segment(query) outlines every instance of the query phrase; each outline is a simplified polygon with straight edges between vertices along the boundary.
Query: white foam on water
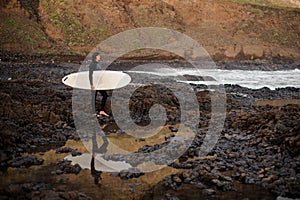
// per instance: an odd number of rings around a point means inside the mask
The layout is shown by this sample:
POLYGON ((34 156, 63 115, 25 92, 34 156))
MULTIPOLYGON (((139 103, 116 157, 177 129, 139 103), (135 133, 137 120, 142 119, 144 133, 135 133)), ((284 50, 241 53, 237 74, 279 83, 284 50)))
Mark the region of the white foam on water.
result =
POLYGON ((277 88, 293 87, 300 88, 300 69, 288 70, 272 71, 250 70, 232 70, 210 69, 200 69, 198 70, 194 68, 171 68, 173 69, 165 68, 157 68, 153 70, 145 72, 146 71, 130 71, 133 73, 146 73, 161 76, 195 75, 198 76, 209 76, 215 79, 217 81, 184 81, 180 80, 180 82, 184 82, 189 83, 210 85, 227 84, 236 84, 245 87, 253 89, 257 89, 267 87, 273 90, 277 88))

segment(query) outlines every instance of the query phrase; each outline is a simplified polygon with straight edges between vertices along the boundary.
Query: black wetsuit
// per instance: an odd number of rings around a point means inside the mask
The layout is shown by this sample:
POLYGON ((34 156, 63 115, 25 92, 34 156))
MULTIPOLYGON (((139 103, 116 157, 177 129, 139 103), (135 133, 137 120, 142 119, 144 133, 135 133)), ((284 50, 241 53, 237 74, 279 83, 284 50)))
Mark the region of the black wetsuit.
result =
MULTIPOLYGON (((95 106, 97 95, 99 91, 102 96, 102 98, 100 108, 101 109, 97 110, 97 114, 100 111, 104 111, 104 109, 107 99, 108 96, 106 90, 92 90, 92 98, 91 102, 93 111, 94 112, 96 111, 95 106)), ((93 72, 96 70, 100 70, 101 68, 99 63, 93 60, 89 67, 89 77, 90 85, 94 85, 93 82, 93 72)))

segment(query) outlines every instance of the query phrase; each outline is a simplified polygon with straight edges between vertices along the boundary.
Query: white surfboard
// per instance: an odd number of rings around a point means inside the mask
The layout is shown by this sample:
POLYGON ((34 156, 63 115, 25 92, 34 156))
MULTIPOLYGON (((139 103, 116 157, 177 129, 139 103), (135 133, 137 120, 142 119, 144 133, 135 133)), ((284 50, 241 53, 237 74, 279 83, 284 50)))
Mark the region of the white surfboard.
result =
MULTIPOLYGON (((93 81, 95 88, 95 90, 108 90, 117 89, 125 86, 129 84, 131 80, 131 77, 127 74, 123 72, 117 71, 94 71, 93 76, 93 81)), ((73 87, 73 88, 86 89, 90 90, 91 89, 89 79, 89 71, 83 71, 81 72, 73 73, 66 76, 62 78, 62 82, 66 85, 73 87)))

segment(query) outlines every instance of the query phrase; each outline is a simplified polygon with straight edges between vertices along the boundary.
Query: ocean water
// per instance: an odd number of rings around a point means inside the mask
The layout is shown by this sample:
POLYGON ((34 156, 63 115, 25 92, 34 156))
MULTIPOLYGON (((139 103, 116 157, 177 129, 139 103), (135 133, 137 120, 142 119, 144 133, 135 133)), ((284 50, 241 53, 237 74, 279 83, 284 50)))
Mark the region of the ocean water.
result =
POLYGON ((291 87, 300 88, 300 69, 288 70, 272 71, 250 70, 233 70, 211 69, 182 68, 156 68, 145 71, 129 71, 132 73, 146 73, 161 76, 176 76, 191 75, 198 76, 211 77, 217 81, 197 81, 177 80, 180 82, 184 82, 189 83, 210 85, 229 84, 236 84, 245 87, 253 89, 257 89, 267 87, 273 90, 276 88, 280 88, 291 87))

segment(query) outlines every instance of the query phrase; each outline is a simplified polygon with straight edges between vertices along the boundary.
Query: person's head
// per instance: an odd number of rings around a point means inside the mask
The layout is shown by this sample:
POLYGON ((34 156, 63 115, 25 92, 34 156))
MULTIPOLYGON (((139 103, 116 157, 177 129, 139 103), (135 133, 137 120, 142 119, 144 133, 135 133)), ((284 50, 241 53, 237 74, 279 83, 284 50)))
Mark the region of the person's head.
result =
POLYGON ((93 53, 92 57, 92 61, 95 62, 99 62, 101 58, 100 55, 100 53, 98 52, 94 52, 96 53, 93 53))

